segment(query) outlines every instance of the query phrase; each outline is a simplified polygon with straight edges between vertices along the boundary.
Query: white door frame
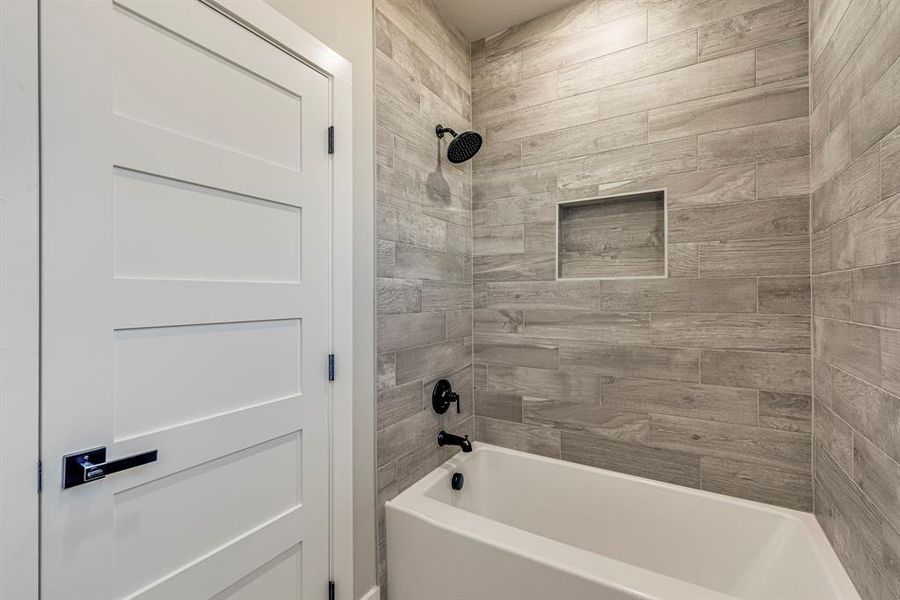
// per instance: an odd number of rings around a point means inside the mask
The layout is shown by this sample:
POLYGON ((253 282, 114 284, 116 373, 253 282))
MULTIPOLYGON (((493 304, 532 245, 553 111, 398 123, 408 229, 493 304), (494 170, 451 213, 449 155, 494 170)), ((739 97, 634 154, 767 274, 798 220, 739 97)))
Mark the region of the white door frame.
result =
POLYGON ((38 511, 37 474, 39 443, 39 163, 38 12, 37 0, 19 1, 0 0, 0 473, 6 474, 0 485, 0 598, 38 598, 38 511))
MULTIPOLYGON (((39 213, 39 141, 38 0, 0 0, 0 470, 0 596, 25 600, 38 600, 39 530, 37 471, 40 428, 39 417, 39 213)), ((340 600, 353 600, 353 311, 352 82, 351 63, 261 0, 202 0, 326 76, 330 83, 330 121, 335 129, 335 152, 331 159, 332 221, 332 351, 336 356, 337 376, 332 386, 331 431, 331 576, 336 582, 336 597, 340 600)))

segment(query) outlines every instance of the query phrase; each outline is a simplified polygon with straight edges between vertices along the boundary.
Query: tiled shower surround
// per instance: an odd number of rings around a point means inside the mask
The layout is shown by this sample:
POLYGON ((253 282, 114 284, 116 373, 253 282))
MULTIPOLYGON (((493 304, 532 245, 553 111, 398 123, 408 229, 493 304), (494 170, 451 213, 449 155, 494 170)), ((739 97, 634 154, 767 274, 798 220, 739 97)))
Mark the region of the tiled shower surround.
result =
MULTIPOLYGON (((472 45, 473 122, 486 136, 485 149, 474 160, 474 358, 476 439, 687 486, 808 510, 812 507, 811 448, 807 7, 805 0, 677 1, 584 1, 472 45), (668 202, 668 279, 555 281, 555 207, 557 202, 665 188, 668 202)), ((617 248, 605 248, 612 263, 617 248)))
POLYGON ((814 0, 811 6, 811 34, 812 244, 815 419, 814 423, 815 513, 863 598, 894 600, 900 598, 900 397, 900 128, 900 0, 860 1, 814 0))
MULTIPOLYGON (((900 218, 900 0, 750 0, 585 0, 470 45, 442 20, 428 0, 376 0, 378 255, 378 456, 380 584, 385 588, 383 504, 447 457, 434 443, 440 426, 494 444, 816 513, 865 599, 900 600, 900 218), (556 203, 663 189, 668 196, 667 279, 556 280, 556 203), (432 131, 437 123, 459 130, 475 127, 486 143, 474 160, 460 167, 449 164, 432 131), (435 379, 446 374, 462 397, 462 412, 437 419, 430 410, 429 393, 435 379)), ((618 256, 609 243, 597 255, 618 256)))
POLYGON ((471 164, 455 166, 445 158, 447 139, 439 141, 434 131, 438 122, 459 131, 471 128, 469 43, 458 33, 444 24, 428 0, 375 0, 375 28, 377 231, 377 437, 377 532, 379 580, 384 598, 387 594, 383 504, 452 455, 451 448, 438 448, 436 438, 441 426, 456 434, 473 434, 472 319, 471 247, 472 243, 471 164), (430 392, 437 378, 447 377, 461 397, 459 415, 452 410, 439 418, 431 410, 430 392))

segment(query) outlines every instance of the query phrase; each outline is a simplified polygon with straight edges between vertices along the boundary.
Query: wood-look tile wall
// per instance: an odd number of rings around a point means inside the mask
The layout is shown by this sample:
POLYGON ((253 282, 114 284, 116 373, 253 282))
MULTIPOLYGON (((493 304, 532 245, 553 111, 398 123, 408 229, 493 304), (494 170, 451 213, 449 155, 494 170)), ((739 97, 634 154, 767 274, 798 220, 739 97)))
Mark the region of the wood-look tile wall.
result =
POLYGON ((473 434, 472 311, 472 250, 471 165, 456 166, 446 161, 447 138, 438 141, 434 129, 439 122, 458 131, 471 129, 470 69, 469 44, 459 33, 446 25, 428 0, 375 0, 375 29, 377 232, 377 492, 379 582, 385 599, 387 594, 383 504, 454 453, 436 446, 437 433, 443 426, 455 433, 473 434), (461 413, 450 412, 438 419, 430 407, 430 391, 436 379, 448 377, 461 398, 461 413))
MULTIPOLYGON (((474 163, 474 339, 475 439, 699 488, 808 510, 812 504, 811 467, 808 8, 806 0, 587 0, 477 42, 472 45, 473 121, 487 141, 474 163), (557 202, 664 188, 669 192, 669 278, 653 280, 555 281, 554 221, 557 202)), ((866 215, 856 229, 870 231, 884 220, 883 210, 866 215)), ((856 253, 875 254, 871 241, 859 237, 856 253)), ((877 312, 882 298, 873 297, 868 312, 877 312)))
POLYGON ((899 0, 812 0, 810 9, 812 238, 812 286, 814 325, 814 511, 860 593, 867 599, 896 600, 900 597, 900 305, 900 11, 899 0))

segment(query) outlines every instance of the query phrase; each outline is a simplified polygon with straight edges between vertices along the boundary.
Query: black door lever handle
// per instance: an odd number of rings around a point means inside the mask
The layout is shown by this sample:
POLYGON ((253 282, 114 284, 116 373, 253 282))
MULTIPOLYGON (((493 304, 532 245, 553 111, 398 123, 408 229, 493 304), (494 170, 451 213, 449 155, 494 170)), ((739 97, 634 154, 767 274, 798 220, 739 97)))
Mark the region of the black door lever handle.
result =
POLYGON ((106 462, 106 446, 63 456, 63 490, 101 479, 109 475, 125 470, 158 461, 158 450, 151 450, 106 462))

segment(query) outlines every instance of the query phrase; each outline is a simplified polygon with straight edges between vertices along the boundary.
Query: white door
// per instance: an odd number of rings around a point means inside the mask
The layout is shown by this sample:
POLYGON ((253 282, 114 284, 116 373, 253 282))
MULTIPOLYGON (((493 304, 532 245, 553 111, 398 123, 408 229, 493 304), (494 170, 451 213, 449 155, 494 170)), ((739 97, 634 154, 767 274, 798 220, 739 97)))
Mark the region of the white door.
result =
POLYGON ((329 387, 326 370, 330 331, 330 162, 328 158, 329 80, 287 53, 198 0, 46 0, 41 6, 42 150, 42 448, 43 466, 41 599, 273 600, 326 597, 329 565, 329 387), (63 455, 105 446, 107 462, 156 449, 158 460, 115 473, 74 465, 84 483, 63 490, 63 455))

